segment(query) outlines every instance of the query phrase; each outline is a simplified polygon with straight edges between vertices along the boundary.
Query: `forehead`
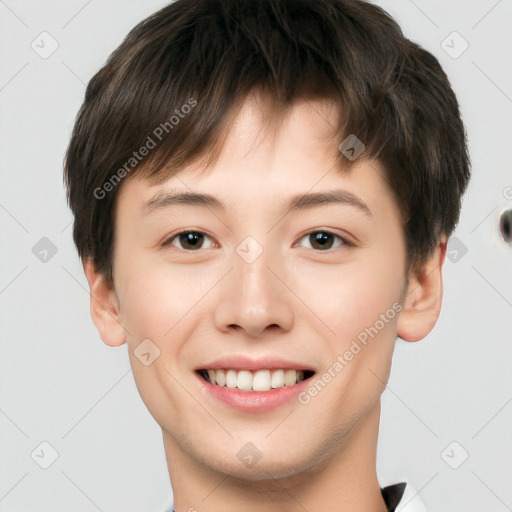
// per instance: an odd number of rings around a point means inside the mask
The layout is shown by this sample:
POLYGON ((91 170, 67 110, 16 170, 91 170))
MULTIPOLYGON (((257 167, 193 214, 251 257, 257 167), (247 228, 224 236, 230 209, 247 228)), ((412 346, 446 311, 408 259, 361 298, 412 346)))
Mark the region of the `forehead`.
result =
MULTIPOLYGON (((118 200, 121 204, 124 200, 136 207, 142 216, 146 213, 146 205, 157 202, 170 190, 191 195, 195 193, 210 194, 220 198, 221 203, 239 203, 246 209, 261 207, 261 202, 273 198, 288 198, 287 205, 291 206, 290 197, 302 194, 342 188, 347 192, 346 196, 366 196, 360 203, 378 203, 389 194, 385 180, 385 170, 375 161, 361 159, 349 170, 342 169, 342 161, 345 157, 338 149, 341 139, 337 129, 340 114, 338 108, 332 100, 324 99, 298 101, 275 123, 269 121, 269 102, 261 95, 254 93, 248 97, 231 122, 221 151, 214 165, 207 170, 198 162, 172 174, 167 181, 155 185, 147 179, 140 179, 135 176, 122 186, 118 200)), ((202 202, 204 198, 196 201, 196 205, 202 202)))
POLYGON ((228 135, 224 148, 224 155, 233 158, 244 158, 250 150, 254 150, 261 145, 266 145, 267 149, 271 149, 273 145, 285 148, 292 146, 295 153, 313 152, 318 155, 318 149, 328 149, 334 157, 338 156, 335 143, 338 128, 340 112, 338 107, 333 100, 327 98, 323 99, 299 99, 280 114, 274 111, 273 106, 268 97, 256 90, 247 97, 242 106, 233 119, 228 131, 228 135))

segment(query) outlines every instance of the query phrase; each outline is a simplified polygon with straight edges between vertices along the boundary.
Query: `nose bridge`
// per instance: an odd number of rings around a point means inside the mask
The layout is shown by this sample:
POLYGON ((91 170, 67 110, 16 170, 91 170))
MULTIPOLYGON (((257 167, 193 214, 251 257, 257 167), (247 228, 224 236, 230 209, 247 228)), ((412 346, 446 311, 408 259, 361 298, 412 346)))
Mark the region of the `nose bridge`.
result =
POLYGON ((240 328, 244 330, 251 336, 260 336, 267 327, 280 327, 286 330, 290 328, 293 322, 293 314, 286 288, 270 269, 279 267, 275 253, 265 248, 253 236, 247 236, 236 248, 232 260, 233 269, 227 277, 230 281, 229 285, 223 289, 216 311, 215 320, 219 329, 240 328))
POLYGON ((276 300, 279 292, 276 288, 276 281, 269 269, 271 262, 270 254, 262 253, 253 260, 247 260, 241 257, 235 264, 235 274, 240 288, 238 297, 242 304, 245 303, 244 308, 256 315, 259 310, 259 314, 263 313, 268 307, 271 302, 276 300))

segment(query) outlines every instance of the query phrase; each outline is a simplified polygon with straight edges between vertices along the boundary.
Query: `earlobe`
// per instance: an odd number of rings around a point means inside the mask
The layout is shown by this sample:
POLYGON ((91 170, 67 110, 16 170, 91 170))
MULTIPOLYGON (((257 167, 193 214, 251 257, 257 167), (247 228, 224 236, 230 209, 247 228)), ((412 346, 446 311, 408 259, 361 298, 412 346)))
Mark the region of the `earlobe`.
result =
POLYGON ((443 295, 442 268, 445 260, 446 248, 446 237, 443 236, 432 255, 419 271, 412 272, 409 277, 409 282, 403 304, 403 308, 398 318, 397 333, 401 339, 412 342, 421 340, 431 332, 438 320, 441 308, 443 295))
POLYGON ((123 345, 126 340, 126 333, 120 322, 119 303, 115 291, 110 283, 106 281, 103 275, 96 270, 91 259, 87 258, 83 263, 84 271, 89 285, 90 295, 90 311, 92 320, 97 329, 101 339, 108 346, 115 347, 123 345))

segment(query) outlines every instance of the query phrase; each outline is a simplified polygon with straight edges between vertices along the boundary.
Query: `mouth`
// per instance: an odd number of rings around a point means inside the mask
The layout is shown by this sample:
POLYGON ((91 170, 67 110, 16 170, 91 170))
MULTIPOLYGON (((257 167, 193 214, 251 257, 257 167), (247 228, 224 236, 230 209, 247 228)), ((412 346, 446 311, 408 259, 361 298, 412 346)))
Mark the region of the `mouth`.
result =
POLYGON ((303 369, 260 369, 255 371, 228 369, 200 369, 195 371, 207 382, 215 386, 238 390, 248 392, 257 391, 261 392, 293 386, 302 382, 310 378, 314 375, 314 371, 303 369))

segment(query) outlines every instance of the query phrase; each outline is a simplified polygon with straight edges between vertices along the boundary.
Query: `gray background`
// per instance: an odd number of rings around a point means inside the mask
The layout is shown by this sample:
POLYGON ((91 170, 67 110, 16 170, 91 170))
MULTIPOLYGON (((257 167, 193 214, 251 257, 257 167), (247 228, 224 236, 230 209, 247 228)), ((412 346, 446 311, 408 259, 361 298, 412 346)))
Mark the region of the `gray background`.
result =
MULTIPOLYGON (((86 83, 134 24, 167 3, 160 0, 116 2, 112 0, 32 1, 0 0, 0 173, 0 227, 1 231, 0 274, 0 511, 162 512, 172 499, 159 428, 139 398, 130 369, 125 346, 115 349, 104 346, 90 320, 88 287, 71 239, 71 220, 62 183, 62 162, 74 118, 83 98, 86 83), (40 55, 51 50, 54 39, 59 45, 52 55, 40 55), (45 30, 52 36, 39 36, 45 30)), ((512 335, 512 248, 501 241, 496 227, 501 210, 512 207, 512 164, 510 160, 512 102, 511 35, 512 0, 464 1, 389 0, 376 2, 397 18, 406 35, 436 55, 447 72, 459 99, 468 132, 474 172, 444 271, 445 296, 440 320, 428 338, 415 344, 398 341, 391 379, 384 395, 378 462, 379 477, 382 485, 406 479, 414 487, 429 511, 512 511, 512 335), (470 45, 463 54, 464 40, 470 45)))

